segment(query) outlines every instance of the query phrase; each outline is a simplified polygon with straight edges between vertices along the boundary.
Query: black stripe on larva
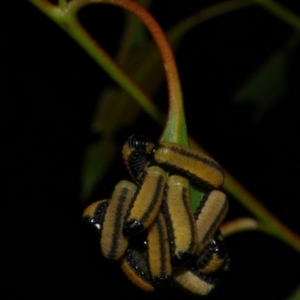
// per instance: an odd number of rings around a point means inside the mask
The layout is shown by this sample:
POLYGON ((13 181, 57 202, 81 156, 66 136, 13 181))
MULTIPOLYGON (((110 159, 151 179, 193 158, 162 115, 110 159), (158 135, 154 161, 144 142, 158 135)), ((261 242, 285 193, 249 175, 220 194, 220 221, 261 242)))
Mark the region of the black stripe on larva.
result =
POLYGON ((118 246, 118 242, 120 230, 123 224, 123 219, 121 218, 122 214, 123 207, 125 202, 128 191, 128 189, 127 188, 123 188, 121 193, 118 199, 118 204, 115 218, 113 235, 111 248, 108 254, 108 258, 114 259, 116 255, 116 253, 118 246))
MULTIPOLYGON (((134 233, 140 232, 143 228, 141 222, 137 220, 133 220, 135 221, 126 222, 123 228, 123 234, 126 236, 132 235, 134 233)), ((133 208, 135 201, 136 198, 140 190, 141 186, 142 182, 143 184, 144 179, 147 174, 145 171, 142 176, 139 180, 139 187, 136 191, 130 203, 125 216, 124 220, 126 220, 129 218, 131 209, 133 208)))
POLYGON ((174 239, 175 239, 173 227, 171 222, 171 218, 167 207, 166 199, 168 191, 168 188, 166 188, 166 190, 164 198, 162 204, 162 212, 165 218, 167 227, 168 238, 170 247, 171 257, 173 257, 175 252, 175 248, 174 239))
MULTIPOLYGON (((165 196, 164 201, 163 199, 162 211, 166 220, 169 243, 170 247, 171 257, 172 266, 177 267, 181 266, 184 262, 188 261, 192 256, 192 254, 187 252, 189 252, 194 247, 193 243, 191 243, 189 248, 184 252, 179 252, 175 255, 176 248, 174 240, 175 240, 174 228, 172 223, 170 214, 168 210, 166 202, 166 197, 168 196, 165 196)), ((187 189, 183 187, 182 191, 182 195, 186 212, 189 209, 188 204, 189 199, 187 199, 187 189)), ((190 218, 194 218, 193 214, 191 214, 189 218, 189 225, 192 231, 192 238, 195 234, 195 229, 193 225, 193 220, 190 218)), ((166 195, 167 195, 168 191, 166 188, 166 195)))
MULTIPOLYGON (((161 251, 160 260, 160 274, 166 273, 165 272, 166 267, 165 260, 166 253, 164 237, 161 221, 160 218, 157 218, 157 224, 159 237, 160 253, 161 251)), ((160 280, 164 278, 159 278, 160 280)))
MULTIPOLYGON (((188 192, 186 188, 184 187, 183 186, 182 193, 184 205, 184 206, 187 213, 190 209, 189 204, 190 199, 187 198, 187 194, 188 192)), ((193 225, 194 223, 193 214, 189 214, 189 224, 191 231, 191 237, 194 237, 196 233, 195 231, 195 227, 193 225)), ((190 251, 192 250, 194 246, 194 242, 192 242, 189 247, 188 251, 190 251)))
POLYGON ((190 183, 195 185, 206 190, 212 190, 216 188, 215 186, 193 174, 192 174, 186 170, 185 170, 174 165, 166 162, 167 163, 159 163, 159 166, 161 166, 168 169, 169 171, 169 173, 173 174, 180 175, 186 178, 190 181, 190 183))
POLYGON ((209 264, 212 258, 213 254, 216 254, 221 258, 225 257, 225 250, 220 243, 219 239, 218 241, 215 237, 211 239, 209 245, 205 248, 201 254, 196 260, 197 261, 193 261, 193 268, 195 269, 199 269, 203 268, 209 264))
POLYGON ((213 296, 217 291, 221 285, 221 284, 220 280, 212 277, 208 275, 206 275, 196 270, 192 270, 190 271, 196 275, 196 276, 200 278, 204 281, 211 285, 213 285, 213 289, 207 294, 202 296, 213 296))
POLYGON ((141 219, 141 223, 142 223, 149 218, 149 216, 154 208, 158 201, 158 197, 162 189, 164 178, 163 176, 159 176, 156 187, 152 200, 150 205, 144 214, 144 215, 141 219))
MULTIPOLYGON (((174 253, 172 259, 171 257, 173 267, 174 266, 177 267, 181 265, 185 262, 190 260, 192 257, 191 251, 194 246, 194 244, 193 240, 192 240, 188 249, 185 250, 187 251, 177 253, 176 256, 174 253)), ((189 209, 188 205, 189 205, 187 197, 187 189, 183 187, 182 190, 183 203, 185 208, 185 212, 187 212, 189 209)), ((191 214, 188 219, 189 219, 189 226, 191 230, 191 237, 193 238, 195 234, 195 232, 192 219, 190 218, 193 218, 193 215, 191 214)), ((174 252, 175 252, 175 246, 174 248, 174 252)))
MULTIPOLYGON (((172 172, 176 174, 181 175, 186 178, 190 180, 191 183, 196 185, 202 188, 209 190, 211 190, 217 188, 209 182, 201 178, 178 166, 167 162, 162 162, 164 163, 158 163, 159 165, 169 169, 172 172)), ((206 164, 219 171, 223 176, 224 178, 224 171, 220 165, 216 162, 211 159, 192 153, 189 151, 179 147, 172 146, 166 145, 168 146, 159 146, 156 148, 162 148, 166 147, 179 154, 186 157, 193 158, 202 162, 206 164)))
POLYGON ((224 203, 220 211, 216 217, 214 221, 209 228, 209 229, 205 235, 203 239, 204 241, 208 238, 207 237, 211 235, 213 231, 215 231, 219 228, 215 228, 216 224, 219 222, 221 217, 225 215, 224 214, 228 207, 228 202, 227 198, 226 198, 224 203))
MULTIPOLYGON (((148 218, 158 201, 158 196, 162 188, 162 185, 164 180, 163 176, 159 176, 156 187, 151 203, 148 208, 144 214, 140 219, 141 220, 134 220, 127 222, 126 223, 123 228, 123 234, 126 236, 133 235, 138 233, 144 229, 145 229, 143 224, 148 218)), ((126 216, 125 215, 125 220, 129 217, 130 213, 131 210, 134 205, 134 204, 136 197, 139 193, 140 189, 138 189, 131 202, 128 209, 126 216)), ((144 178, 147 174, 146 172, 141 179, 141 184, 143 184, 144 178)))
POLYGON ((175 283, 182 289, 188 293, 194 296, 201 297, 214 295, 217 290, 220 284, 219 280, 193 269, 185 269, 187 270, 182 269, 180 274, 175 275, 175 283))
POLYGON ((220 165, 216 162, 210 159, 208 159, 205 157, 192 153, 189 151, 179 147, 169 146, 168 146, 171 150, 182 155, 183 156, 195 159, 204 163, 210 166, 215 169, 216 169, 223 174, 224 174, 224 172, 220 165))

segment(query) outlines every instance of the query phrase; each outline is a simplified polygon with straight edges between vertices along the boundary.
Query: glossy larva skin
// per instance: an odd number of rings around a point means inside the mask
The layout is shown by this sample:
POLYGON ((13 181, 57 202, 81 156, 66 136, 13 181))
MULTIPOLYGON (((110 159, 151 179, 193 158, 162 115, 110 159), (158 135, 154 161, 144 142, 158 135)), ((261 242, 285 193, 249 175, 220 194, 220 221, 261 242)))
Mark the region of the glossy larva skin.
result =
POLYGON ((83 214, 83 222, 88 224, 97 230, 100 244, 100 249, 103 256, 110 259, 117 260, 125 253, 128 245, 128 238, 122 234, 123 226, 123 220, 125 215, 128 210, 130 202, 137 188, 133 183, 123 180, 116 185, 113 194, 109 200, 103 200, 92 204, 86 208, 83 214))
POLYGON ((175 267, 181 266, 190 260, 196 251, 198 237, 195 220, 190 206, 189 189, 190 185, 187 179, 177 175, 173 175, 168 178, 165 198, 163 204, 163 211, 167 221, 171 252, 171 257, 172 265, 175 267))
POLYGON ((123 233, 127 236, 134 235, 144 230, 149 227, 154 220, 157 215, 161 205, 164 195, 164 191, 166 183, 167 177, 166 172, 158 166, 152 166, 147 168, 145 172, 140 185, 137 191, 131 201, 130 206, 126 215, 123 229, 123 233))
POLYGON ((104 215, 105 215, 108 204, 108 199, 103 199, 105 200, 100 200, 89 205, 84 211, 82 217, 82 222, 85 227, 98 239, 100 238, 101 231, 103 223, 104 215))
POLYGON ((157 217, 153 223, 148 229, 147 241, 148 249, 148 260, 149 268, 152 279, 156 286, 163 286, 170 283, 172 272, 171 257, 168 239, 167 226, 163 215, 160 211, 157 217))
POLYGON ((215 237, 210 240, 209 244, 193 263, 194 268, 198 270, 204 274, 211 274, 215 272, 220 271, 228 272, 231 267, 231 263, 224 242, 217 237, 215 237))
POLYGON ((111 199, 91 205, 84 212, 85 223, 95 224, 99 234, 100 246, 102 255, 108 258, 118 260, 124 273, 136 286, 145 291, 153 291, 170 284, 171 281, 190 294, 201 297, 212 294, 219 284, 219 280, 214 278, 215 274, 229 270, 230 262, 224 244, 215 237, 228 209, 228 201, 224 193, 216 189, 222 185, 224 178, 223 170, 216 161, 205 155, 170 142, 161 142, 157 145, 153 144, 150 140, 140 135, 132 135, 123 146, 123 158, 130 175, 137 185, 127 181, 122 181, 116 186, 111 199), (191 183, 202 190, 207 192, 200 205, 195 215, 191 212, 189 191, 191 183), (143 240, 142 245, 137 246, 136 240, 143 240))
POLYGON ((213 293, 218 285, 219 285, 219 281, 198 271, 183 267, 173 272, 173 277, 177 285, 181 288, 194 296, 199 297, 207 296, 213 293))
POLYGON ((115 187, 113 194, 109 201, 106 213, 104 218, 103 225, 101 233, 100 242, 100 248, 103 255, 104 256, 110 259, 118 260, 125 252, 127 248, 128 244, 128 238, 122 234, 123 224, 123 220, 128 209, 131 201, 137 189, 136 185, 128 181, 123 180, 118 183, 115 187))
POLYGON ((147 261, 145 255, 133 248, 128 248, 124 256, 120 261, 121 267, 122 270, 130 281, 138 287, 143 290, 148 292, 150 291, 154 291, 155 287, 150 276, 150 273, 147 261))
POLYGON ((174 171, 183 176, 187 178, 196 184, 202 187, 207 187, 211 189, 221 187, 224 181, 224 174, 223 170, 218 163, 211 158, 194 150, 182 147, 174 143, 170 142, 160 142, 155 150, 154 156, 154 160, 159 164, 174 171))
POLYGON ((227 213, 229 204, 226 195, 222 192, 218 190, 214 190, 207 193, 204 197, 195 215, 198 238, 197 253, 198 255, 206 248, 220 226, 225 217, 227 213))

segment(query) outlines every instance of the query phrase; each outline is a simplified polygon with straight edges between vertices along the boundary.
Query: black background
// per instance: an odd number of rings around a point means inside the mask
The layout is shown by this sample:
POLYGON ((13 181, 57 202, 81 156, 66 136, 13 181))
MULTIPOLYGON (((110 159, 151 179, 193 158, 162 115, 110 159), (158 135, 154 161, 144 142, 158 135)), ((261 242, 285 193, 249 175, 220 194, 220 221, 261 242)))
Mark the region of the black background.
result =
MULTIPOLYGON (((21 299, 39 297, 89 298, 106 299, 111 298, 146 299, 170 297, 177 299, 190 296, 174 288, 166 294, 145 294, 128 282, 116 264, 108 262, 100 257, 97 244, 86 236, 81 227, 80 218, 83 208, 79 201, 81 160, 85 147, 97 138, 88 127, 98 95, 105 86, 112 83, 105 73, 63 32, 27 1, 7 1, 1 9, 0 45, 1 97, 1 222, 1 289, 2 299, 21 299)), ((284 44, 294 30, 258 6, 253 6, 204 23, 188 33, 182 42, 177 57, 185 100, 188 128, 191 135, 201 144, 228 170, 286 224, 296 232, 300 232, 298 203, 299 159, 299 111, 297 107, 299 96, 299 48, 292 54, 288 82, 288 92, 280 102, 273 106, 259 123, 253 122, 251 106, 238 106, 230 103, 230 95, 267 57, 284 44)), ((259 297, 269 299, 283 299, 298 284, 300 263, 298 253, 272 238, 258 232, 238 234, 226 239, 232 261, 232 272, 224 279, 224 283, 215 299, 251 299, 259 297)), ((89 17, 83 20, 111 55, 115 53, 122 30, 123 16, 118 8, 107 6, 100 6, 89 11, 89 17)), ((164 29, 200 8, 210 5, 211 1, 187 1, 178 4, 166 0, 156 1, 150 10, 164 29)), ((145 133, 155 140, 160 136, 160 129, 143 113, 132 128, 124 128, 115 136, 120 148, 127 137, 136 132, 145 133)), ((120 155, 92 200, 107 198, 117 181, 127 176, 120 155)), ((232 198, 228 219, 240 216, 250 216, 247 211, 232 198)), ((162 107, 166 106, 166 89, 162 88, 156 100, 162 107)), ((296 1, 285 1, 285 5, 300 14, 296 1)))

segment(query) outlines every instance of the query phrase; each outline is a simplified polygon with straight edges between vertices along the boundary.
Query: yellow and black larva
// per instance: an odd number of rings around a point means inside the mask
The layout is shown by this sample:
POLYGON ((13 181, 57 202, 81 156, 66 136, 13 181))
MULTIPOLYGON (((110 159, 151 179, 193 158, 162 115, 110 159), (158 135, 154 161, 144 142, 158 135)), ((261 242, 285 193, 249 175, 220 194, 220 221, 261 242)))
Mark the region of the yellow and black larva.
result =
POLYGON ((195 221, 190 205, 189 188, 189 181, 185 178, 177 175, 173 175, 168 177, 166 193, 163 203, 163 211, 167 221, 169 238, 172 258, 171 259, 173 267, 177 267, 186 263, 192 257, 196 250, 197 242, 197 233, 195 221))
POLYGON ((154 155, 154 160, 159 164, 164 167, 174 170, 174 172, 186 177, 197 185, 203 188, 207 188, 211 189, 218 188, 223 184, 224 178, 224 174, 223 170, 217 162, 210 157, 200 153, 194 150, 179 146, 178 144, 164 141, 159 143, 155 150, 154 155))
POLYGON ((129 247, 120 262, 122 270, 130 281, 134 284, 141 289, 145 291, 154 291, 155 287, 152 281, 150 274, 147 260, 144 253, 142 253, 136 249, 129 247))
POLYGON ((174 271, 173 277, 177 285, 181 288, 195 296, 206 296, 210 295, 215 292, 217 288, 220 284, 219 280, 210 275, 216 272, 221 271, 227 272, 230 268, 230 261, 227 254, 227 250, 224 244, 221 240, 216 237, 211 239, 209 244, 201 254, 200 256, 196 258, 192 261, 185 267, 179 269, 174 271))
POLYGON ((91 232, 95 234, 95 235, 99 240, 104 217, 107 207, 108 203, 108 199, 104 199, 106 200, 100 200, 89 205, 84 211, 82 217, 82 221, 85 227, 92 231, 91 232))
POLYGON ((228 210, 228 200, 225 194, 218 190, 212 190, 206 194, 202 200, 200 205, 195 216, 196 220, 196 224, 198 235, 197 256, 206 248, 209 243, 211 239, 219 228, 222 222, 225 217, 228 210))
POLYGON ((138 184, 138 189, 133 183, 126 181, 121 181, 116 186, 111 199, 99 201, 89 206, 83 214, 83 222, 96 229, 100 243, 101 253, 107 258, 119 260, 122 269, 128 278, 137 286, 145 291, 153 291, 168 284, 171 277, 179 287, 196 296, 207 296, 214 292, 220 281, 212 277, 220 271, 225 271, 229 269, 230 263, 224 243, 216 238, 216 233, 228 209, 228 201, 225 195, 217 189, 222 185, 224 178, 223 170, 214 160, 207 156, 170 142, 160 142, 157 146, 141 135, 132 135, 123 146, 123 158, 130 175, 138 184), (203 190, 208 192, 204 197, 195 215, 192 214, 190 206, 189 185, 190 181, 203 190))
POLYGON ((148 167, 144 173, 141 183, 137 191, 132 199, 131 203, 125 218, 124 226, 123 231, 124 235, 128 236, 136 234, 146 229, 154 220, 157 215, 161 205, 163 199, 167 176, 164 170, 157 166, 148 167))
POLYGON ((123 235, 122 231, 123 227, 123 223, 124 217, 128 209, 130 202, 134 195, 136 191, 137 187, 132 183, 128 181, 123 180, 116 185, 112 196, 109 200, 105 215, 103 220, 103 224, 101 229, 100 242, 100 248, 103 256, 107 257, 107 258, 116 260, 120 258, 125 252, 127 248, 128 244, 128 238, 123 235))
POLYGON ((151 161, 155 162, 168 169, 173 171, 178 174, 186 177, 201 188, 207 188, 211 189, 218 188, 223 184, 224 178, 224 171, 218 163, 210 157, 197 151, 177 145, 179 144, 166 141, 162 141, 156 146, 147 138, 141 135, 132 135, 126 142, 123 147, 123 157, 126 166, 134 180, 139 178, 147 162, 151 161))
POLYGON ((206 275, 197 270, 189 269, 182 267, 174 272, 173 275, 174 280, 178 286, 187 292, 195 296, 201 297, 210 295, 215 292, 220 283, 218 279, 206 275))
POLYGON ((218 271, 222 271, 226 272, 230 270, 230 260, 228 257, 227 250, 224 242, 216 237, 215 237, 210 240, 209 244, 197 259, 193 263, 194 267, 204 274, 210 274, 218 271))
POLYGON ((147 138, 142 135, 135 134, 129 137, 123 147, 122 151, 123 159, 129 173, 134 181, 138 180, 141 176, 147 165, 150 157, 153 151, 155 145, 147 138))
POLYGON ((165 220, 163 214, 160 212, 152 225, 148 229, 147 243, 148 247, 148 260, 150 273, 153 281, 156 287, 162 287, 169 283, 171 278, 172 270, 170 252, 168 240, 167 228, 165 220))

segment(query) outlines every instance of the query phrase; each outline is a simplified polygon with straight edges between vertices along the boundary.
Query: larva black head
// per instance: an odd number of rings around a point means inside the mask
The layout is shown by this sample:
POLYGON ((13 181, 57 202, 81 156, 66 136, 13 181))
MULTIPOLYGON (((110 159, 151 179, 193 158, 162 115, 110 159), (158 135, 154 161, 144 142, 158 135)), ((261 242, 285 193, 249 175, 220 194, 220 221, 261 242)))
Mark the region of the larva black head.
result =
MULTIPOLYGON (((128 138, 126 143, 133 149, 138 152, 142 152, 146 154, 150 154, 150 152, 152 149, 151 150, 147 148, 149 145, 150 144, 152 144, 150 140, 146 137, 142 135, 138 134, 134 134, 128 138)), ((152 148, 154 147, 150 147, 152 148)))
POLYGON ((136 134, 129 137, 123 147, 122 154, 123 152, 123 158, 126 166, 131 176, 134 180, 138 180, 149 162, 151 156, 152 156, 154 145, 150 140, 142 135, 136 134))
POLYGON ((172 277, 168 276, 156 276, 152 278, 155 288, 159 290, 161 289, 165 289, 169 287, 171 283, 172 277))
POLYGON ((142 223, 137 220, 133 220, 126 223, 125 224, 123 228, 123 234, 126 236, 131 236, 141 232, 144 228, 142 224, 142 223))
POLYGON ((211 239, 209 244, 201 254, 196 260, 192 262, 194 270, 195 268, 206 274, 213 273, 217 271, 221 271, 226 272, 230 270, 231 265, 230 260, 228 256, 226 247, 223 241, 218 239, 219 238, 215 237, 211 239))
POLYGON ((100 237, 100 235, 104 218, 105 213, 108 205, 108 201, 106 200, 102 200, 91 204, 85 210, 82 217, 82 221, 83 225, 90 233, 98 238, 100 237))
POLYGON ((224 262, 220 271, 227 272, 231 270, 231 261, 228 255, 227 247, 226 246, 223 240, 220 240, 220 239, 216 237, 210 240, 209 248, 211 249, 210 251, 215 253, 221 258, 225 261, 224 262))
POLYGON ((192 258, 192 254, 189 252, 179 252, 171 258, 171 263, 173 267, 177 267, 181 266, 185 264, 192 258))

